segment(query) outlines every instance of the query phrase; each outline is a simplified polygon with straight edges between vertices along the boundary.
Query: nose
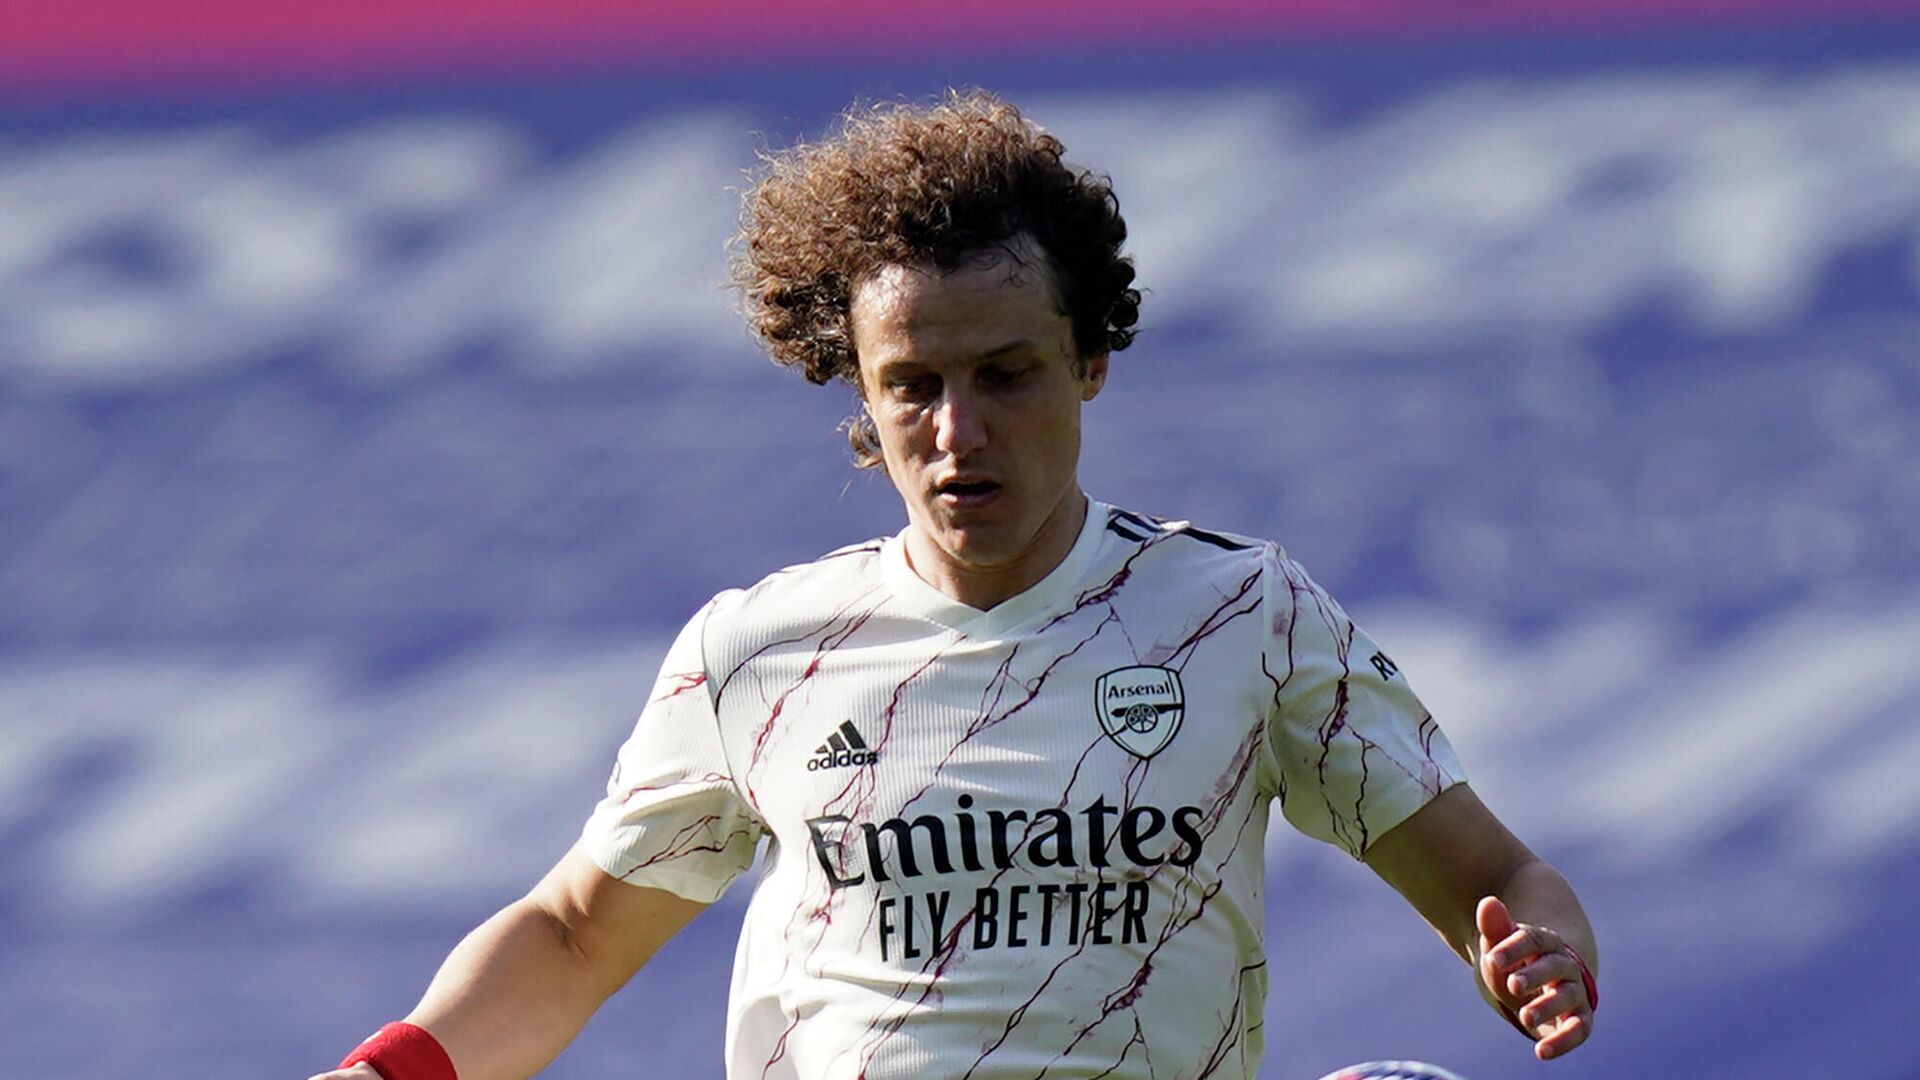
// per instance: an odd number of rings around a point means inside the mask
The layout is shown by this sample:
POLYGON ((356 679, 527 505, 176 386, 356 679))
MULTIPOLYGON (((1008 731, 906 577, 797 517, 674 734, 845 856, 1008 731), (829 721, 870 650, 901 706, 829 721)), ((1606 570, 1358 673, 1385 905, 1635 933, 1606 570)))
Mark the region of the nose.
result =
POLYGON ((954 457, 964 457, 984 447, 987 441, 985 422, 980 404, 966 389, 949 387, 944 392, 933 416, 936 449, 954 457))

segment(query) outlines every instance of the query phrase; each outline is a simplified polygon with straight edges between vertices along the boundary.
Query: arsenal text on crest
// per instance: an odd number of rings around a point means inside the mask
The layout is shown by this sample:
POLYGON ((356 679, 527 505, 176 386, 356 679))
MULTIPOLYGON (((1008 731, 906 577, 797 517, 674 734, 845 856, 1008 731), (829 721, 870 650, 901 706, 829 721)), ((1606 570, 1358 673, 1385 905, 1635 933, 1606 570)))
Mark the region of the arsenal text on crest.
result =
POLYGON ((1138 757, 1150 758, 1168 745, 1178 730, 1184 714, 1184 695, 1178 672, 1166 667, 1140 665, 1117 669, 1099 677, 1095 687, 1095 710, 1103 729, 1117 744, 1138 757))

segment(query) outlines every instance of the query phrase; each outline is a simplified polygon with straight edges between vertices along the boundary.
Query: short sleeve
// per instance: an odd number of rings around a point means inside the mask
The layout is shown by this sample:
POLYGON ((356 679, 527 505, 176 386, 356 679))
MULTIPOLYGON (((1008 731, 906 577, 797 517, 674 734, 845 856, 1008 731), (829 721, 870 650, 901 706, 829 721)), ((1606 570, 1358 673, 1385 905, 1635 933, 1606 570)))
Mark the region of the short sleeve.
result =
POLYGON ((1274 695, 1269 721, 1269 748, 1276 762, 1283 814, 1301 832, 1363 858, 1371 843, 1449 787, 1465 778, 1456 754, 1394 661, 1351 621, 1343 609, 1294 561, 1272 548, 1265 569, 1267 619, 1264 664, 1274 695))
POLYGON ((689 622, 668 651, 651 694, 628 739, 620 749, 605 793, 582 829, 581 848, 608 874, 638 885, 659 888, 698 902, 712 902, 751 865, 762 825, 737 788, 721 744, 703 656, 702 638, 711 603, 689 622))

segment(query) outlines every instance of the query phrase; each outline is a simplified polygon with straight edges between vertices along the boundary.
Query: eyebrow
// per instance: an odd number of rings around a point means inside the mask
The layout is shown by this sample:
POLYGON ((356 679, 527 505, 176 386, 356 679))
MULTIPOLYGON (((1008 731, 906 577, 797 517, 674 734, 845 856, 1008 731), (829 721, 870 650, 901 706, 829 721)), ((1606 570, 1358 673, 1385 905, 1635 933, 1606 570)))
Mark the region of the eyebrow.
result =
MULTIPOLYGON (((1039 343, 1033 339, 1023 338, 1000 345, 971 357, 971 362, 987 362, 1038 349, 1039 343)), ((895 358, 889 358, 878 363, 875 367, 876 374, 882 374, 901 369, 916 370, 926 366, 914 361, 895 358)))
POLYGON ((1037 347, 1038 343, 1031 339, 1020 339, 1002 345, 978 355, 975 359, 982 360, 988 360, 995 359, 1019 352, 1032 350, 1037 347))

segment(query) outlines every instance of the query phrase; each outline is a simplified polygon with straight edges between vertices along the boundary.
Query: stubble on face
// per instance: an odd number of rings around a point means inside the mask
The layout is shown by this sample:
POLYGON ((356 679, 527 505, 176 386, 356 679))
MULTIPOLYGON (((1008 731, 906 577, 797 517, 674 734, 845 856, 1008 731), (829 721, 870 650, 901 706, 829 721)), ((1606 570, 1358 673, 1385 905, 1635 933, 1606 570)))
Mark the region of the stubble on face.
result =
POLYGON ((1027 589, 1061 561, 1077 536, 1087 504, 1076 482, 1080 408, 1104 383, 1107 357, 1078 358, 1069 319, 1061 310, 1045 257, 1031 240, 1021 236, 1004 248, 985 249, 950 271, 895 265, 883 267, 856 288, 850 312, 863 401, 879 435, 886 468, 909 513, 908 554, 917 574, 951 597, 983 609, 1027 589))

